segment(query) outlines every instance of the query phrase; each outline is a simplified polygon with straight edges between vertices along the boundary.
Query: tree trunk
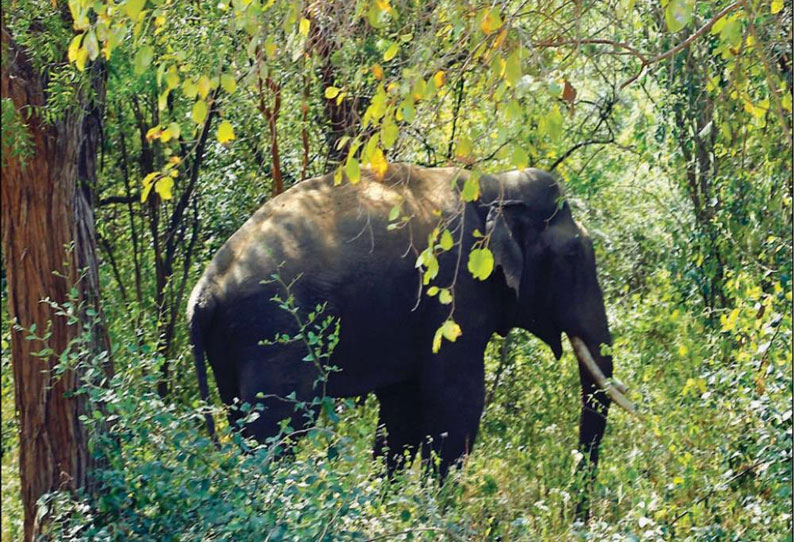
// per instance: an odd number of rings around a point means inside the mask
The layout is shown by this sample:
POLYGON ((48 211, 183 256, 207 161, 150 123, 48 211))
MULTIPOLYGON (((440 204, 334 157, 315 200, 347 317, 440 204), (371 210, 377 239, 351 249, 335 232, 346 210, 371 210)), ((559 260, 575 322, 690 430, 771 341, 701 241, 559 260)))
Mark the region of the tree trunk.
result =
MULTIPOLYGON (((85 396, 71 394, 81 383, 81 368, 69 369, 59 376, 52 373, 59 356, 82 331, 82 325, 69 325, 44 298, 60 304, 68 301, 73 286, 80 301, 98 311, 99 299, 93 209, 78 181, 78 174, 83 173, 86 182, 92 181, 97 138, 86 130, 97 129, 96 118, 87 120, 83 107, 75 107, 49 125, 35 113, 46 104, 46 79, 31 64, 24 50, 17 46, 3 24, 2 96, 12 100, 16 111, 27 125, 32 153, 27 159, 11 156, 4 140, 0 217, 2 221, 2 243, 8 282, 9 315, 17 325, 11 335, 11 351, 20 439, 20 473, 24 514, 24 540, 31 541, 42 531, 44 521, 36 520, 36 500, 47 492, 89 487, 89 472, 94 462, 87 448, 88 434, 78 418, 88 410, 85 396), (35 325, 36 336, 50 336, 42 340, 28 340, 28 331, 35 325), (37 356, 45 347, 52 349, 49 355, 37 356)), ((93 328, 88 344, 93 353, 108 352, 108 338, 105 330, 101 326, 93 328)), ((78 316, 84 324, 89 315, 84 309, 78 316)), ((104 370, 110 371, 109 359, 104 370)))

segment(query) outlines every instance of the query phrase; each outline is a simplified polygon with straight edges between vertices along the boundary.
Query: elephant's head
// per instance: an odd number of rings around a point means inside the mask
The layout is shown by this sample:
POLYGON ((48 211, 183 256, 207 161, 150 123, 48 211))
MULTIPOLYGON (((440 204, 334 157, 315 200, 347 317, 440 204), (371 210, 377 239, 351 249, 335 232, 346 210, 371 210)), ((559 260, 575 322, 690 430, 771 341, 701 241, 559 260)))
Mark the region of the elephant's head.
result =
POLYGON ((563 198, 559 185, 549 174, 539 170, 529 169, 499 175, 500 194, 495 194, 490 205, 486 226, 496 266, 501 269, 508 285, 513 291, 517 301, 514 325, 528 330, 548 344, 558 359, 562 354, 561 335, 567 333, 578 359, 588 370, 599 387, 606 390, 615 402, 626 408, 634 409, 621 393, 625 388, 619 383, 611 385, 606 379, 612 375, 612 360, 610 355, 601 353, 601 345, 612 345, 601 289, 598 282, 593 244, 586 230, 573 219, 569 205, 563 198))

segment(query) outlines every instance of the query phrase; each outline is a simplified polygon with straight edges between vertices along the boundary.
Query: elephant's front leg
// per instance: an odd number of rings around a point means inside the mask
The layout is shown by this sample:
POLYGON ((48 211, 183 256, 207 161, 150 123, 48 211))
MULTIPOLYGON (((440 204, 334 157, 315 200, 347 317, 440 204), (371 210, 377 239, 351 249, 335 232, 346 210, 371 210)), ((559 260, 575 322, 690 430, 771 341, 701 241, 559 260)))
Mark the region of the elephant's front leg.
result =
POLYGON ((378 389, 374 392, 379 402, 379 420, 374 450, 374 454, 376 458, 385 456, 389 477, 393 476, 396 470, 412 462, 423 435, 422 404, 419 385, 415 380, 378 389))
POLYGON ((484 366, 481 358, 472 360, 471 351, 466 354, 464 345, 444 345, 448 352, 443 352, 429 362, 429 366, 422 383, 422 391, 425 426, 425 439, 422 449, 423 460, 438 459, 437 468, 440 478, 444 480, 452 466, 466 454, 471 451, 477 434, 484 404, 484 366), (459 355, 454 355, 456 350, 459 355))
MULTIPOLYGON (((600 390, 587 369, 579 363, 581 387, 581 412, 579 428, 579 449, 583 456, 577 468, 577 478, 584 483, 576 511, 576 519, 585 522, 589 521, 590 511, 590 499, 597 473, 599 454, 599 447, 605 431, 610 400, 606 393, 600 390)), ((609 376, 611 376, 611 363, 609 363, 609 376)))

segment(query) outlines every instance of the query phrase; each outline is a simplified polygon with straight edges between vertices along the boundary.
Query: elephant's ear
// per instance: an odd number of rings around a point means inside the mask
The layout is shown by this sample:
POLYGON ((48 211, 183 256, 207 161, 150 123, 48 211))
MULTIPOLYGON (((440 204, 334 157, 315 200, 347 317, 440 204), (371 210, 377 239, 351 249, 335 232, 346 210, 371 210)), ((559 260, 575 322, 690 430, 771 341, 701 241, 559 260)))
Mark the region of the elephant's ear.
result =
POLYGON ((489 247, 493 254, 495 266, 502 268, 508 286, 513 289, 518 297, 524 262, 524 257, 521 247, 519 234, 520 230, 520 211, 523 207, 523 203, 507 201, 493 203, 486 218, 486 233, 490 239, 489 247))

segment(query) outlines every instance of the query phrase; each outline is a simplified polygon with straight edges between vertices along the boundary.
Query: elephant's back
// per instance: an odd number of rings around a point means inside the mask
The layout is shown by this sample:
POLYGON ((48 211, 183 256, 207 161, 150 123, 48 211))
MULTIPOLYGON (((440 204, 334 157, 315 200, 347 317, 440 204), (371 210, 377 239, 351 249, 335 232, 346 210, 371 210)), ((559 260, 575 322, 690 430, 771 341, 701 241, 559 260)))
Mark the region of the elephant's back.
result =
POLYGON ((394 258, 396 265, 405 264, 413 270, 413 260, 398 257, 408 253, 415 241, 425 239, 429 225, 437 221, 439 211, 446 211, 457 202, 449 181, 457 175, 466 174, 455 168, 422 168, 405 164, 392 164, 382 180, 367 170, 362 170, 360 183, 352 184, 345 180, 337 187, 332 174, 303 181, 264 204, 227 241, 216 254, 196 289, 211 289, 214 296, 223 300, 247 294, 250 289, 262 290, 261 283, 278 272, 287 283, 299 275, 308 276, 313 289, 333 290, 336 282, 367 282, 377 279, 378 265, 386 257, 394 258), (402 216, 410 217, 411 226, 387 232, 389 212, 398 205, 402 216))

